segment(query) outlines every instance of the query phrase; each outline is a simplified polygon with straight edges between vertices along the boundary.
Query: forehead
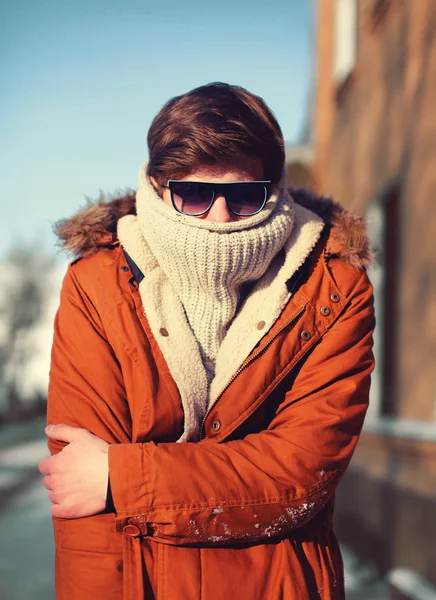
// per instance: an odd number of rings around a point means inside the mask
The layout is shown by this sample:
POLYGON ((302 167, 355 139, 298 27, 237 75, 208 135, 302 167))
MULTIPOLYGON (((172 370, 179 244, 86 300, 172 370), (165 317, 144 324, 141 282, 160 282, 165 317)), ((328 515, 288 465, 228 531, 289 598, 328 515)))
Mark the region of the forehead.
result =
POLYGON ((210 166, 208 165, 198 167, 180 179, 194 181, 229 182, 263 180, 263 168, 262 161, 256 158, 248 159, 240 159, 231 163, 210 166))

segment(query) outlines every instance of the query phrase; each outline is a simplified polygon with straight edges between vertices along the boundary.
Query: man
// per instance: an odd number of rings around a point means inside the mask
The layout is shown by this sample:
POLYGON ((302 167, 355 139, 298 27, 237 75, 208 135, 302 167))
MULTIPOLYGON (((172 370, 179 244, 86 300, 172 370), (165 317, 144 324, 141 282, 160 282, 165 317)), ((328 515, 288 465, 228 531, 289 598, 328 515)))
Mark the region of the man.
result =
POLYGON ((167 102, 149 128, 149 164, 141 168, 137 194, 94 206, 59 225, 58 234, 77 257, 65 276, 55 327, 48 406, 50 456, 39 463, 52 505, 56 546, 56 590, 60 600, 168 598, 174 600, 238 598, 247 600, 282 599, 344 599, 342 559, 332 527, 334 494, 354 451, 366 412, 373 360, 372 339, 374 320, 372 289, 365 271, 371 257, 363 221, 331 201, 283 187, 284 145, 279 125, 263 100, 236 86, 208 84, 167 102))

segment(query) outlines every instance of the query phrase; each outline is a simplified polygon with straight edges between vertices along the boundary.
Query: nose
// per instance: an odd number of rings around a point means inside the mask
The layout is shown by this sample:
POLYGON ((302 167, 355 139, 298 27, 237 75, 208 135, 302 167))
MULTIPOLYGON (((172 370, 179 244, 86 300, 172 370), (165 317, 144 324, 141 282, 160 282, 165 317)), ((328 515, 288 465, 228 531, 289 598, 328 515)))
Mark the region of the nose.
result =
POLYGON ((217 195, 211 208, 206 215, 206 219, 211 221, 224 223, 234 221, 234 215, 228 210, 227 204, 223 195, 217 195))

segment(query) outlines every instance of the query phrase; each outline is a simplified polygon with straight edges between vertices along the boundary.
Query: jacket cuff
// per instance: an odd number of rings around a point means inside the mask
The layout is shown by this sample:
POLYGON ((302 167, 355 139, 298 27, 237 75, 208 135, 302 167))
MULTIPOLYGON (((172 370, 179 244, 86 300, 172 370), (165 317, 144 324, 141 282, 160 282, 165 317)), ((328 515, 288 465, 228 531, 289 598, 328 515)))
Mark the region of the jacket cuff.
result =
POLYGON ((150 443, 129 443, 127 444, 111 444, 108 449, 109 472, 110 486, 113 504, 116 514, 122 516, 131 516, 145 513, 151 506, 152 487, 151 482, 151 470, 150 443))

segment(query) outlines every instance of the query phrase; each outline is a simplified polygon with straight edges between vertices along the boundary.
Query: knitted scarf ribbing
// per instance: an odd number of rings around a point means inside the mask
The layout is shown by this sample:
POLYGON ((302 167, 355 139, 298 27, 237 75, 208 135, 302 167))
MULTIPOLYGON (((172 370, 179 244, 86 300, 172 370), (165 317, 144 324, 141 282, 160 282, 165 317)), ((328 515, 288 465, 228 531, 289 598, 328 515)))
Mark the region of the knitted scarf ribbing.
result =
MULTIPOLYGON (((150 184, 143 168, 140 172, 138 192, 136 196, 138 224, 143 238, 142 243, 148 246, 151 252, 169 280, 184 308, 187 320, 198 343, 202 360, 210 382, 213 376, 216 356, 220 345, 237 310, 242 286, 258 279, 265 273, 273 258, 282 248, 289 236, 294 222, 294 212, 293 201, 285 191, 280 197, 273 195, 262 212, 252 217, 228 223, 217 223, 197 218, 181 215, 163 201, 150 184)), ((146 266, 139 263, 141 270, 146 266)))
MULTIPOLYGON (((264 211, 253 217, 227 224, 218 224, 191 217, 181 216, 163 202, 145 178, 145 165, 141 168, 137 196, 137 215, 130 214, 119 219, 117 229, 119 242, 145 274, 139 286, 144 311, 150 328, 178 388, 184 412, 184 430, 178 442, 198 441, 200 426, 207 410, 213 406, 225 386, 255 346, 273 325, 290 297, 286 282, 302 265, 318 240, 324 225, 323 219, 293 201, 287 192, 272 197, 264 211), (276 249, 276 256, 267 264, 274 251, 268 252, 260 243, 260 266, 252 266, 249 242, 241 253, 243 265, 248 260, 250 272, 246 280, 256 276, 256 271, 265 273, 252 283, 249 293, 239 307, 237 303, 244 277, 238 272, 236 286, 231 288, 229 304, 236 305, 234 317, 219 348, 215 364, 205 365, 206 353, 200 346, 208 347, 209 331, 198 339, 188 319, 188 311, 197 331, 203 328, 196 323, 196 304, 185 300, 185 288, 182 286, 181 298, 176 290, 178 274, 173 277, 174 267, 167 259, 167 250, 172 247, 169 255, 173 256, 177 248, 185 250, 186 244, 202 229, 206 238, 199 237, 194 250, 184 256, 195 254, 196 259, 200 256, 199 248, 206 248, 202 261, 197 261, 200 269, 207 255, 213 264, 213 256, 207 253, 209 249, 208 243, 216 234, 230 236, 253 231, 259 237, 258 229, 275 229, 275 222, 279 233, 272 235, 272 247, 276 249), (178 239, 185 239, 183 246, 172 246, 177 234, 178 239), (174 235, 169 236, 165 228, 170 226, 171 221, 174 235), (280 250, 282 237, 286 238, 282 253, 280 250), (155 217, 161 225, 154 227, 152 222, 155 217)), ((213 303, 214 309, 221 314, 222 297, 219 293, 207 294, 199 287, 204 296, 213 303)), ((197 271, 194 279, 190 267, 184 271, 191 286, 200 281, 197 271)), ((223 325, 230 318, 233 308, 219 317, 223 325)), ((218 340, 223 336, 222 327, 213 327, 218 340)), ((208 271, 204 270, 202 283, 208 282, 208 271)), ((226 270, 227 278, 219 279, 218 283, 230 280, 226 270)), ((211 340, 210 348, 220 343, 211 340)))

